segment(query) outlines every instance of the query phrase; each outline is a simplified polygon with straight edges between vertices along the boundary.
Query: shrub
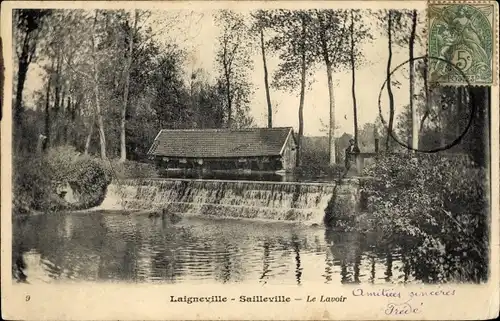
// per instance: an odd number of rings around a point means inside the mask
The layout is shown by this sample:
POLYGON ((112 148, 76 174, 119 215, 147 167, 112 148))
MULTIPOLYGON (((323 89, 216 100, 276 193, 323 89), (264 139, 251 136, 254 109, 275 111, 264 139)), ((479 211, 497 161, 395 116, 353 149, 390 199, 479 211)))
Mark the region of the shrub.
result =
POLYGON ((438 282, 451 279, 459 279, 478 282, 487 278, 488 246, 488 225, 486 173, 484 169, 473 166, 472 162, 467 158, 433 154, 416 156, 408 154, 383 156, 365 169, 365 174, 374 178, 362 182, 361 190, 367 200, 367 207, 372 216, 374 227, 382 234, 387 242, 397 242, 411 252, 412 261, 417 275, 429 282, 438 282))
POLYGON ((96 206, 102 203, 106 194, 107 188, 111 181, 111 176, 106 172, 105 168, 100 161, 98 161, 89 157, 80 157, 71 164, 72 170, 70 175, 68 175, 67 181, 74 191, 74 192, 78 194, 78 201, 77 208, 88 208, 96 206))
POLYGON ((110 176, 101 162, 90 157, 82 155, 70 146, 63 146, 50 149, 45 155, 37 155, 33 154, 14 157, 14 188, 13 203, 15 212, 27 212, 31 210, 47 211, 68 208, 87 208, 99 205, 105 196, 107 187, 110 182, 110 176), (70 185, 77 196, 78 201, 74 204, 69 204, 57 195, 57 187, 66 184, 70 185))
POLYGON ((13 157, 13 203, 14 213, 25 213, 31 210, 42 210, 50 207, 49 200, 49 192, 52 188, 52 182, 50 178, 50 173, 48 173, 49 166, 45 159, 28 156, 21 156, 13 157))

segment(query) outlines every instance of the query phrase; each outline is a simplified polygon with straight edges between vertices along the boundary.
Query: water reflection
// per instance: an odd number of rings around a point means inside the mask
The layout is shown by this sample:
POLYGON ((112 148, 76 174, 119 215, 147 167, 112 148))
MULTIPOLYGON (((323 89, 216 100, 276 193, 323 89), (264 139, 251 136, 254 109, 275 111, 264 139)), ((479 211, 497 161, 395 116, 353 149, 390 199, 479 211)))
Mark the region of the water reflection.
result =
POLYGON ((292 243, 295 256, 295 264, 296 262, 295 270, 295 274, 298 286, 299 285, 301 284, 302 269, 301 265, 300 252, 300 246, 296 235, 292 235, 292 243))
POLYGON ((400 279, 408 280, 407 276, 393 268, 396 263, 402 265, 397 252, 374 248, 369 237, 353 233, 341 233, 286 223, 276 223, 187 217, 175 225, 165 220, 138 215, 126 215, 98 212, 81 214, 59 214, 31 217, 23 224, 15 224, 13 259, 17 271, 17 279, 25 279, 29 282, 47 282, 75 280, 137 282, 160 282, 175 283, 200 281, 218 283, 251 282, 278 284, 305 284, 309 282, 340 283, 377 283, 394 282, 400 279))

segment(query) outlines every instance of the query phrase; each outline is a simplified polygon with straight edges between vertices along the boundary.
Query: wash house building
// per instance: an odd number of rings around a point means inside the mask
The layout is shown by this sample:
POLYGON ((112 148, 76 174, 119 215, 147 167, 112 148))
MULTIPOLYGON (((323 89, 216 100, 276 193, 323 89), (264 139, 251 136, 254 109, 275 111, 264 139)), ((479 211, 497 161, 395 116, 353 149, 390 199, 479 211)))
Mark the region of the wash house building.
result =
POLYGON ((216 129, 203 129, 161 130, 156 137, 148 153, 149 158, 155 160, 160 167, 171 169, 186 168, 214 170, 234 170, 238 169, 260 171, 292 171, 296 165, 296 139, 292 127, 282 127, 279 128, 216 129))

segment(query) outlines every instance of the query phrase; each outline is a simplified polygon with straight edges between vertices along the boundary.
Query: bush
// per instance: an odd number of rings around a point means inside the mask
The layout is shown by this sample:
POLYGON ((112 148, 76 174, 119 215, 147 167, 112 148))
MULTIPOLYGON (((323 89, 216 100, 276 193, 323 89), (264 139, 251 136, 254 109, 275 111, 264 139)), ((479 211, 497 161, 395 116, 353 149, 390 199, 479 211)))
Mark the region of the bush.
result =
POLYGON ((382 234, 385 241, 391 243, 398 242, 406 250, 410 251, 416 275, 427 282, 438 282, 454 279, 479 282, 487 278, 488 246, 488 188, 485 170, 474 166, 468 158, 434 154, 413 156, 409 154, 401 154, 381 157, 373 164, 365 168, 365 174, 374 178, 362 182, 361 191, 367 199, 367 208, 373 219, 373 226, 382 234))
POLYGON ((100 205, 106 195, 107 187, 111 181, 111 177, 101 162, 89 157, 80 157, 72 163, 72 168, 71 175, 68 176, 67 181, 74 191, 74 192, 78 194, 78 201, 77 208, 88 208, 100 205))
POLYGON ((25 155, 14 158, 14 207, 17 212, 27 212, 31 210, 46 211, 68 208, 87 208, 99 205, 105 197, 107 187, 110 183, 111 177, 101 162, 90 157, 82 155, 69 145, 51 149, 44 155, 25 155), (69 204, 57 195, 57 188, 61 186, 70 185, 77 197, 77 203, 69 204))
POLYGON ((50 192, 53 188, 49 173, 48 172, 49 166, 45 159, 35 158, 23 155, 19 156, 13 158, 13 203, 14 213, 19 213, 23 214, 33 210, 43 210, 51 207, 50 201, 50 192))

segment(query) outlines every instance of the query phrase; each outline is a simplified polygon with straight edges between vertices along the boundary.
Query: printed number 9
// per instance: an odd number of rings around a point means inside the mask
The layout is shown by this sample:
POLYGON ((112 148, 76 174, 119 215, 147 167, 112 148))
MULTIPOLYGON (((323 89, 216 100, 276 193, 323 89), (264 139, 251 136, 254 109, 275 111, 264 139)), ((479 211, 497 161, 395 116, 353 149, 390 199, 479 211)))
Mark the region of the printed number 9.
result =
POLYGON ((30 302, 30 295, 26 295, 25 299, 27 303, 29 300, 30 302))

